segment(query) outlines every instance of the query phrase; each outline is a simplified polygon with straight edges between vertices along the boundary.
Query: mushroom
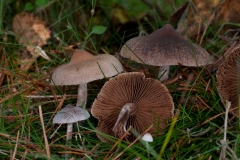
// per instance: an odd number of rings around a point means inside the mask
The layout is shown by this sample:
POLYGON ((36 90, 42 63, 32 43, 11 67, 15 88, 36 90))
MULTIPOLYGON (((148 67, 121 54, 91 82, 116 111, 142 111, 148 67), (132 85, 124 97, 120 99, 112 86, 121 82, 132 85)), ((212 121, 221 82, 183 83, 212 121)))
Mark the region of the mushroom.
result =
POLYGON ((142 140, 146 142, 153 142, 153 138, 151 134, 149 133, 147 133, 143 135, 142 140))
POLYGON ((139 63, 143 63, 149 65, 160 66, 158 77, 161 77, 159 81, 164 81, 168 78, 169 70, 169 65, 176 65, 180 64, 184 66, 203 66, 211 62, 211 57, 208 52, 203 49, 202 47, 183 38, 180 34, 176 32, 170 24, 166 24, 165 26, 146 36, 142 36, 133 38, 127 41, 123 46, 120 51, 120 55, 126 58, 128 58, 139 63))
MULTIPOLYGON (((85 120, 89 118, 90 116, 87 110, 83 109, 79 107, 76 107, 70 104, 69 104, 65 107, 54 116, 53 120, 53 124, 67 124, 67 133, 66 140, 68 141, 72 140, 72 133, 71 135, 73 128, 73 123, 77 123, 77 122, 85 120)), ((65 159, 68 159, 68 154, 65 154, 65 159)))
POLYGON ((149 142, 153 142, 153 138, 151 134, 149 133, 145 133, 142 138, 142 140, 146 142, 146 146, 148 154, 148 160, 149 158, 149 149, 148 144, 149 142))
MULTIPOLYGON (((157 80, 150 78, 145 78, 145 74, 138 72, 132 72, 128 73, 122 73, 111 79, 105 83, 97 97, 94 101, 91 110, 92 115, 99 120, 97 128, 100 133, 96 133, 99 139, 105 142, 112 142, 101 133, 107 134, 111 136, 120 137, 126 132, 126 128, 132 126, 137 132, 142 133, 151 125, 154 125, 149 132, 152 133, 160 134, 167 124, 168 120, 173 117, 174 104, 171 96, 166 86, 157 80)), ((135 138, 133 134, 130 134, 124 138, 128 141, 133 141, 135 138)))
POLYGON ((69 104, 65 107, 54 116, 53 120, 53 124, 67 124, 67 135, 66 139, 69 140, 73 139, 72 138, 72 133, 71 135, 73 128, 73 123, 77 123, 77 122, 85 120, 89 118, 90 116, 88 112, 86 110, 79 107, 76 107, 70 104, 69 104))
MULTIPOLYGON (((228 56, 226 58, 219 66, 216 74, 217 82, 216 84, 218 92, 221 98, 221 100, 224 105, 226 104, 226 100, 231 102, 232 109, 233 108, 240 106, 238 104, 240 99, 239 90, 239 85, 240 79, 239 75, 240 71, 240 47, 237 47, 231 51, 233 52, 228 56)), ((238 117, 240 117, 240 109, 238 112, 238 117)))
POLYGON ((94 56, 88 52, 84 50, 75 50, 73 54, 69 63, 61 65, 62 66, 57 67, 53 74, 52 75, 52 84, 59 85, 79 85, 78 89, 78 93, 77 102, 76 106, 80 106, 84 109, 86 104, 87 98, 87 83, 96 80, 101 79, 105 77, 111 77, 123 71, 122 65, 121 64, 118 60, 118 59, 111 55, 107 54, 100 54, 96 56, 94 56))

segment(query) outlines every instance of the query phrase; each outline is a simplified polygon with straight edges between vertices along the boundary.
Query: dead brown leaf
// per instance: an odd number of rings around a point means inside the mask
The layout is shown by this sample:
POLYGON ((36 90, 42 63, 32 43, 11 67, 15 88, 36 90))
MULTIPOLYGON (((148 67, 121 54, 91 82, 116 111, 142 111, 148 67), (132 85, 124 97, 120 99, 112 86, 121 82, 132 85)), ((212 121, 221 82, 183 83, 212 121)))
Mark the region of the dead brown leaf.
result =
MULTIPOLYGON (((216 14, 216 20, 215 20, 219 27, 223 24, 223 22, 240 23, 240 1, 238 0, 226 0, 219 4, 217 13, 216 14)), ((220 33, 221 34, 225 33, 227 30, 231 29, 235 29, 239 28, 239 27, 231 25, 224 25, 224 26, 220 33)))
MULTIPOLYGON (((207 25, 206 26, 206 22, 208 22, 210 18, 214 13, 216 8, 220 1, 221 0, 209 0, 205 1, 197 0, 193 0, 191 4, 190 2, 188 7, 185 6, 184 8, 186 8, 184 13, 183 13, 181 18, 178 24, 177 31, 181 34, 186 38, 189 36, 197 39, 200 32, 201 33, 202 33, 207 25)), ((182 13, 183 12, 181 9, 178 11, 182 13)), ((178 13, 176 13, 172 15, 176 15, 178 13)), ((174 19, 174 17, 171 18, 174 19)))
POLYGON ((47 28, 47 26, 46 22, 42 20, 42 19, 31 13, 25 12, 18 14, 14 17, 13 24, 13 32, 15 33, 16 37, 20 44, 27 45, 31 44, 32 45, 37 46, 41 46, 46 45, 46 41, 50 38, 51 31, 47 28))

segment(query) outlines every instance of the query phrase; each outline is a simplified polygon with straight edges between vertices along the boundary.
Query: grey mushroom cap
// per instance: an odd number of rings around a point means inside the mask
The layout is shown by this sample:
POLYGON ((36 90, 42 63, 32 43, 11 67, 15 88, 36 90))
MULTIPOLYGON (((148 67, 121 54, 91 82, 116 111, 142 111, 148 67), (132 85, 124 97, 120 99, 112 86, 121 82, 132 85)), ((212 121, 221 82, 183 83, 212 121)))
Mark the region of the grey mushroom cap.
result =
POLYGON ((200 46, 185 39, 178 33, 174 29, 170 24, 166 24, 165 26, 146 36, 142 36, 133 38, 127 41, 123 47, 121 48, 120 55, 126 58, 128 58, 139 63, 144 63, 150 65, 159 66, 172 65, 176 65, 180 64, 184 66, 203 66, 211 63, 211 57, 207 51, 200 46))
POLYGON ((84 109, 79 107, 74 106, 70 104, 67 105, 67 106, 62 109, 62 110, 57 113, 53 119, 53 124, 57 123, 58 124, 74 123, 76 122, 85 120, 89 118, 90 116, 90 115, 87 110, 84 109))
POLYGON ((73 55, 71 58, 70 62, 66 64, 64 64, 56 68, 52 76, 52 84, 59 85, 78 85, 83 83, 87 83, 95 80, 102 79, 105 77, 111 77, 120 73, 123 71, 122 65, 121 64, 117 58, 111 55, 107 54, 100 54, 96 56, 94 56, 86 51, 82 50, 75 50, 73 55))

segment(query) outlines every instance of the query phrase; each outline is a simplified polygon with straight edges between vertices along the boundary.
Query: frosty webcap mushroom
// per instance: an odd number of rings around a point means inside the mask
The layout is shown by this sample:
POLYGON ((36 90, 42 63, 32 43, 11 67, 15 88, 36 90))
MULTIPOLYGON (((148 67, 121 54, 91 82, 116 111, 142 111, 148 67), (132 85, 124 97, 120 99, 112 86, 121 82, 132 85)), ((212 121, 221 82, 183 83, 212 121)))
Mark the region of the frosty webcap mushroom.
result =
POLYGON ((73 54, 69 63, 61 65, 62 66, 57 67, 52 75, 52 84, 59 85, 79 85, 78 90, 78 95, 77 102, 76 106, 80 106, 85 107, 87 98, 87 83, 96 80, 101 79, 105 77, 111 77, 118 74, 122 72, 123 70, 122 66, 118 59, 111 55, 107 54, 100 54, 96 56, 94 56, 88 52, 84 50, 75 50, 73 54))
POLYGON ((165 26, 146 36, 142 36, 133 38, 127 41, 123 46, 120 51, 120 55, 126 58, 128 58, 139 63, 144 63, 149 65, 160 66, 159 73, 160 80, 163 81, 168 78, 169 68, 170 65, 176 65, 180 64, 184 66, 203 66, 211 62, 211 57, 208 52, 203 49, 202 47, 183 38, 180 34, 176 32, 170 24, 166 24, 165 26))

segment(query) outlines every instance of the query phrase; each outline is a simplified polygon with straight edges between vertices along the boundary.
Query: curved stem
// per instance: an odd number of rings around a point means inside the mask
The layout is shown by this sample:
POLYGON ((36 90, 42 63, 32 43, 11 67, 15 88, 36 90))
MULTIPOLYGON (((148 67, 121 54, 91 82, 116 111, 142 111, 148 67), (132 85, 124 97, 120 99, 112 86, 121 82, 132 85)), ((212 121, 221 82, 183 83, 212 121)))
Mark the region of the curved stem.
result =
POLYGON ((85 108, 86 107, 87 95, 87 83, 82 83, 84 84, 79 84, 78 89, 77 103, 76 106, 77 107, 85 108))
POLYGON ((128 103, 124 105, 121 110, 118 116, 118 118, 112 130, 114 132, 115 136, 120 137, 126 132, 126 125, 130 115, 131 115, 136 113, 136 108, 134 104, 132 103, 128 103))

